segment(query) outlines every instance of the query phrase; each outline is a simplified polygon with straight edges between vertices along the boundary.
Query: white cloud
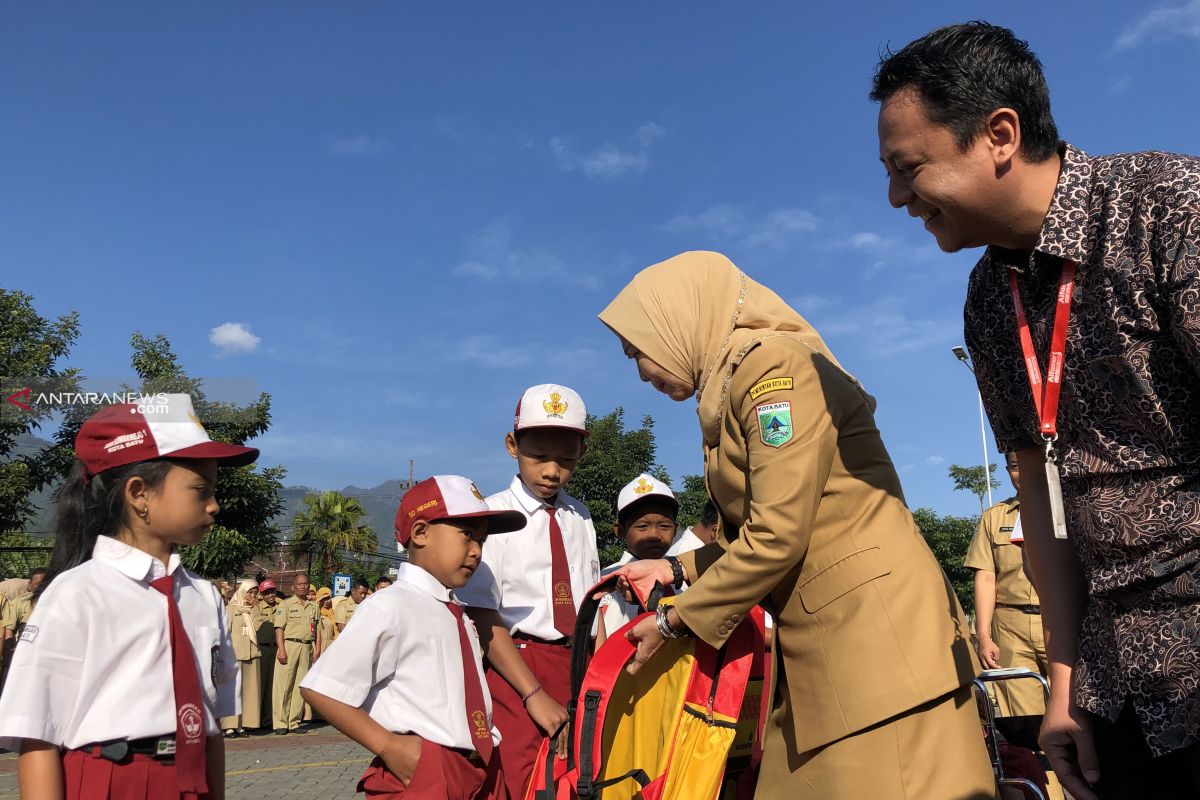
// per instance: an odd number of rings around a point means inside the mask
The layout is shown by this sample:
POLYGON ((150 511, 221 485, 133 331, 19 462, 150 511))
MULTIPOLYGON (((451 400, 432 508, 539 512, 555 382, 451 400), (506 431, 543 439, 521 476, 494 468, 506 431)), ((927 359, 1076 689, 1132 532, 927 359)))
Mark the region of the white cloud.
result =
POLYGON ((818 227, 818 220, 813 214, 803 209, 786 207, 775 210, 758 219, 750 218, 741 207, 723 202, 696 214, 678 214, 664 225, 665 230, 674 233, 701 233, 706 235, 738 240, 742 246, 779 248, 793 240, 816 231, 818 227))
POLYGON ((798 296, 793 298, 790 305, 806 317, 815 314, 834 305, 836 301, 824 296, 811 294, 798 296))
POLYGON ((942 456, 938 455, 931 455, 925 459, 925 464, 932 467, 942 466, 946 463, 946 459, 942 456))
POLYGON ((518 247, 513 244, 511 228, 506 221, 496 221, 469 240, 467 257, 454 268, 454 275, 486 281, 502 279, 553 281, 592 290, 600 286, 598 278, 577 265, 569 266, 556 255, 543 248, 518 247))
POLYGON ((550 139, 549 148, 560 170, 567 172, 579 172, 589 178, 600 180, 613 180, 628 174, 640 174, 646 170, 650 162, 649 150, 655 141, 665 135, 666 129, 654 122, 646 122, 629 136, 628 144, 623 145, 607 142, 589 152, 581 154, 575 151, 569 138, 557 135, 550 139))
POLYGON ((368 158, 379 157, 387 152, 388 146, 386 140, 365 135, 359 135, 351 137, 336 139, 330 142, 328 149, 329 154, 336 157, 347 157, 368 158))
POLYGON ((821 306, 815 314, 814 324, 827 339, 853 340, 860 349, 870 355, 878 357, 888 357, 942 346, 949 347, 961 339, 961 318, 951 314, 941 317, 915 317, 908 314, 904 308, 912 305, 907 299, 898 297, 884 297, 869 303, 843 303, 831 301, 821 306))
POLYGON ((445 115, 438 115, 434 118, 433 127, 436 132, 461 147, 466 142, 465 125, 465 120, 460 117, 453 117, 445 115))
POLYGON ((216 346, 222 355, 253 353, 258 347, 262 339, 251 333, 248 327, 243 323, 227 322, 212 329, 209 336, 210 343, 216 346))
POLYGON ((584 346, 556 346, 549 354, 544 347, 533 345, 514 345, 503 342, 499 337, 487 334, 466 337, 459 341, 453 355, 456 360, 468 362, 487 369, 508 369, 524 367, 534 363, 555 365, 567 369, 595 362, 600 354, 594 349, 584 346))
POLYGON ((1178 6, 1159 6, 1135 21, 1118 37, 1114 44, 1114 49, 1120 51, 1135 48, 1147 41, 1182 37, 1200 40, 1200 0, 1190 0, 1178 6))

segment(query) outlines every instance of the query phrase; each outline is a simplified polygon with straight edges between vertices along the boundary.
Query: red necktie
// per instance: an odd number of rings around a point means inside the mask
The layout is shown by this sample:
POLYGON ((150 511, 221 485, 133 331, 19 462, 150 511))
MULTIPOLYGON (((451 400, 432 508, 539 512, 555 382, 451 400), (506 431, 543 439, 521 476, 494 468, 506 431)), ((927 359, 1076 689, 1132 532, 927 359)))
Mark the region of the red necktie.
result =
POLYGON ((175 760, 178 784, 183 800, 188 800, 208 792, 206 776, 206 740, 205 719, 197 670, 192 646, 185 630, 173 592, 174 579, 171 574, 150 582, 151 586, 167 597, 177 727, 175 760))
POLYGON ((552 601, 554 627, 563 635, 569 637, 573 635, 577 613, 572 591, 570 575, 566 557, 562 531, 556 517, 556 508, 549 507, 545 509, 549 515, 549 539, 551 555, 552 601))
POLYGON ((485 763, 489 763, 494 745, 487 716, 479 670, 464 622, 462 607, 454 601, 446 602, 457 623, 464 678, 466 718, 476 749, 485 763))

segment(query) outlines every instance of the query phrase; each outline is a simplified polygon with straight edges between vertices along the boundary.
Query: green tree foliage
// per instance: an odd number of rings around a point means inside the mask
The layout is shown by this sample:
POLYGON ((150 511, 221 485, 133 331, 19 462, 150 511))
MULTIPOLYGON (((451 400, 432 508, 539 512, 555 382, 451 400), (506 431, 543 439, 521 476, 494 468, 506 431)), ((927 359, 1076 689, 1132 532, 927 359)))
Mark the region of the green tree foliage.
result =
POLYGON ((963 566, 964 558, 978 526, 978 517, 940 516, 929 508, 918 508, 913 513, 913 517, 942 568, 948 576, 961 604, 969 613, 973 611, 973 571, 963 566))
POLYGON ((15 452, 18 438, 40 428, 58 409, 51 405, 31 403, 32 411, 26 411, 4 399, 26 387, 46 392, 74 390, 79 376, 75 370, 56 368, 57 362, 68 354, 79 333, 78 316, 75 311, 52 321, 38 315, 28 294, 0 288, 0 374, 3 378, 0 417, 0 531, 19 531, 31 520, 34 510, 29 496, 58 478, 63 461, 69 463, 70 449, 52 448, 32 453, 15 452))
POLYGON ((704 505, 709 498, 703 475, 684 475, 683 480, 683 489, 676 494, 680 505, 678 519, 680 530, 689 528, 698 522, 704 505))
POLYGON ((994 490, 1000 486, 999 482, 994 476, 997 464, 993 463, 988 465, 986 475, 983 465, 965 467, 958 465, 951 465, 948 470, 949 476, 954 483, 954 489, 967 491, 977 496, 981 507, 981 514, 986 508, 986 499, 989 489, 994 490))
POLYGON ((306 508, 296 513, 293 519, 291 544, 292 556, 299 562, 311 555, 313 560, 310 577, 316 569, 317 584, 327 584, 333 574, 342 570, 347 564, 344 554, 348 553, 369 555, 375 553, 378 543, 374 531, 362 521, 367 512, 357 498, 345 496, 335 490, 307 494, 304 500, 306 508))
POLYGON ((587 427, 589 431, 588 450, 566 488, 568 493, 586 504, 591 513, 597 534, 601 563, 607 564, 619 560, 623 547, 613 532, 616 499, 621 489, 644 471, 668 483, 669 478, 664 468, 655 462, 656 447, 653 431, 653 419, 648 415, 642 418, 641 428, 626 430, 623 409, 619 407, 602 418, 588 414, 587 427))
POLYGON ((53 543, 45 539, 38 539, 20 532, 0 533, 0 580, 11 578, 25 578, 33 568, 48 566, 50 550, 22 552, 13 552, 4 548, 33 547, 44 547, 53 543))

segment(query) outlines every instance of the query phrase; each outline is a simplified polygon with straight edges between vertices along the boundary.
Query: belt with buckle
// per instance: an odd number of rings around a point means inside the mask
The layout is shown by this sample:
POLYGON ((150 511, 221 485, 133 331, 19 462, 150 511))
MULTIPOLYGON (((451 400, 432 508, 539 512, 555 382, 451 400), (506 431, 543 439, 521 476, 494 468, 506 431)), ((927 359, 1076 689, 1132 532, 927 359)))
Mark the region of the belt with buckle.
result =
POLYGON ((131 755, 145 755, 160 760, 174 760, 176 752, 176 742, 174 734, 160 737, 152 737, 135 740, 119 740, 85 746, 77 749, 115 763, 122 763, 131 755))
POLYGON ((518 649, 522 649, 524 645, 521 643, 536 643, 550 646, 567 648, 571 648, 571 638, 566 636, 553 640, 548 640, 519 632, 511 635, 518 649))
POLYGON ((1035 615, 1040 614, 1040 605, 1027 604, 1023 605, 1017 604, 997 603, 998 606, 1006 608, 1010 608, 1019 610, 1026 614, 1035 615))
POLYGON ((460 755, 473 765, 481 767, 486 766, 482 757, 475 749, 455 748, 446 748, 460 755))

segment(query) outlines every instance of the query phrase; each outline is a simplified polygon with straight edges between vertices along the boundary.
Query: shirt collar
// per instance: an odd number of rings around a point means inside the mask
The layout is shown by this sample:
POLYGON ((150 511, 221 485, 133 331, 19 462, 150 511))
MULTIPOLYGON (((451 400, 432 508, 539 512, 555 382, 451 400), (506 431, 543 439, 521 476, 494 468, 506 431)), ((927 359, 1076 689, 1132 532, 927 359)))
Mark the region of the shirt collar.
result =
POLYGON ((1093 188, 1091 158, 1083 151, 1063 141, 1058 149, 1061 160, 1059 177, 1033 251, 1028 254, 992 246, 988 249, 993 255, 995 263, 1004 269, 1012 269, 1021 272, 1034 269, 1037 253, 1076 262, 1082 270, 1093 247, 1098 230, 1099 220, 1092 210, 1093 188))
POLYGON ((104 563, 133 580, 144 581, 153 580, 175 572, 181 560, 177 552, 172 553, 165 568, 160 561, 147 553, 109 536, 98 536, 92 552, 93 559, 104 563))
POLYGON ((510 490, 516 498, 518 503, 527 515, 531 517, 540 510, 551 507, 558 508, 564 507, 561 489, 557 495, 554 504, 550 504, 536 494, 525 484, 518 474, 510 485, 510 490))
POLYGON ((448 602, 453 599, 450 590, 439 581, 431 574, 422 568, 409 562, 399 564, 398 570, 397 581, 402 582, 432 596, 443 603, 448 602))

